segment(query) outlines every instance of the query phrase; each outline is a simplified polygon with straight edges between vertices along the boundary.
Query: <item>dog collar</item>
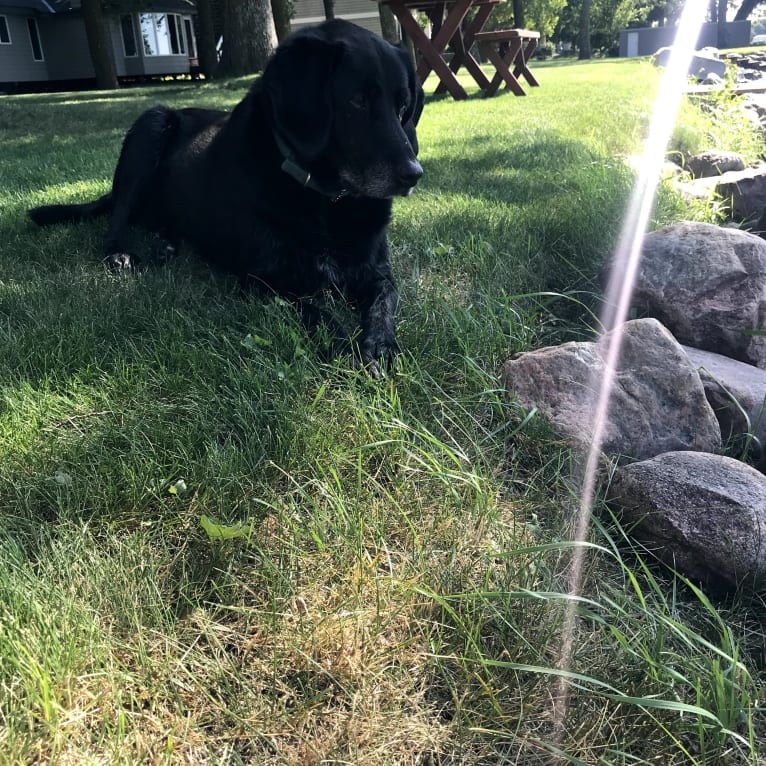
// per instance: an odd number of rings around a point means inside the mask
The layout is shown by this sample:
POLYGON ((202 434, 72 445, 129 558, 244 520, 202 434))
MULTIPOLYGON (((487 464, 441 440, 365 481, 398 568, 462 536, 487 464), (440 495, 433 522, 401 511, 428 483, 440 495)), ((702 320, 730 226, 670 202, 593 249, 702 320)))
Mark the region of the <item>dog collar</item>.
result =
POLYGON ((273 135, 278 148, 284 159, 281 165, 281 170, 291 177, 303 187, 308 188, 330 198, 332 202, 336 202, 346 196, 349 192, 345 189, 341 189, 337 194, 329 194, 316 183, 311 174, 295 161, 293 154, 278 133, 274 130, 273 135))

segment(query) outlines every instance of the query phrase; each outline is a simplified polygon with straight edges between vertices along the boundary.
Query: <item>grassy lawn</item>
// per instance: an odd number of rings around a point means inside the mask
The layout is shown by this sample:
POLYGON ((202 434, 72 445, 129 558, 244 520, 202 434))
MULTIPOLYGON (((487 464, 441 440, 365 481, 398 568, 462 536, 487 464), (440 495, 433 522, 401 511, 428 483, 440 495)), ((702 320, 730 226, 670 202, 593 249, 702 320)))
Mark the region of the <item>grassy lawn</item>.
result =
MULTIPOLYGON (((155 102, 230 108, 242 96, 246 81, 90 93, 4 97, 0 108, 0 764, 541 764, 553 762, 596 764, 760 764, 757 753, 766 747, 763 605, 745 597, 719 602, 654 565, 649 555, 633 548, 598 500, 570 669, 557 671, 574 500, 568 450, 499 391, 498 366, 512 353, 589 334, 597 304, 597 271, 615 244, 632 180, 625 158, 640 152, 658 76, 646 61, 538 64, 539 87, 526 98, 429 99, 419 130, 425 176, 415 196, 397 202, 390 238, 402 297, 397 325, 404 352, 395 375, 375 383, 343 361, 325 366, 288 305, 240 298, 231 280, 211 274, 188 253, 136 276, 111 276, 98 261, 104 224, 34 229, 24 215, 31 204, 88 199, 108 189, 122 135, 133 118, 155 102), (553 702, 561 672, 572 673, 566 726, 553 727, 553 702)), ((759 149, 729 105, 710 115, 686 104, 673 142, 678 149, 735 148, 753 156, 759 149)), ((688 209, 667 189, 660 192, 653 226, 688 216, 711 220, 710 209, 688 209)))

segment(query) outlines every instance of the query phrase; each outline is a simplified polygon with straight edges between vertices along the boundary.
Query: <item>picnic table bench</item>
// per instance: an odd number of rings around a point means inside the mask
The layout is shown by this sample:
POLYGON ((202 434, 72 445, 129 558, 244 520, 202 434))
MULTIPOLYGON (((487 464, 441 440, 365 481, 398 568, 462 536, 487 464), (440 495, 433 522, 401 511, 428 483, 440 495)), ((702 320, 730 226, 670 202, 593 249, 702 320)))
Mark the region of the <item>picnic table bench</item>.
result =
POLYGON ((447 91, 457 100, 467 98, 467 93, 455 76, 462 66, 469 72, 486 96, 494 95, 503 82, 515 95, 526 95, 518 78, 523 76, 531 86, 540 85, 529 70, 528 62, 537 45, 540 33, 522 29, 482 31, 495 7, 506 0, 374 0, 389 7, 399 22, 404 33, 411 39, 419 57, 416 68, 422 84, 433 70, 439 79, 435 93, 447 91), (473 44, 478 45, 481 52, 492 62, 496 71, 492 79, 488 78, 471 52, 473 44), (424 13, 431 23, 430 36, 421 28, 412 14, 412 10, 424 13), (462 23, 473 8, 475 13, 467 24, 462 23), (452 53, 448 60, 446 52, 452 53))
POLYGON ((530 86, 539 86, 539 83, 529 69, 528 63, 537 46, 540 36, 540 32, 521 29, 507 29, 476 33, 473 38, 480 50, 495 66, 496 72, 492 80, 484 89, 485 96, 493 96, 503 81, 516 96, 527 95, 518 79, 522 75, 530 86))

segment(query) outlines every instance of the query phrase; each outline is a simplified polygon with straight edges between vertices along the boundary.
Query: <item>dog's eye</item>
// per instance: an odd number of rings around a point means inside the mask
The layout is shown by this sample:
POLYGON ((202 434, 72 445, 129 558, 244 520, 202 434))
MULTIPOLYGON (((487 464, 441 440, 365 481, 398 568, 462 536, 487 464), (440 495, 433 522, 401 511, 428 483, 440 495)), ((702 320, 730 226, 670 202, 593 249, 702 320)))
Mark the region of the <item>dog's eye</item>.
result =
POLYGON ((364 93, 358 93, 353 96, 350 101, 350 105, 356 109, 362 110, 367 108, 368 104, 368 100, 364 93))
POLYGON ((399 122, 403 122, 407 109, 407 105, 405 104, 399 108, 398 114, 399 122))

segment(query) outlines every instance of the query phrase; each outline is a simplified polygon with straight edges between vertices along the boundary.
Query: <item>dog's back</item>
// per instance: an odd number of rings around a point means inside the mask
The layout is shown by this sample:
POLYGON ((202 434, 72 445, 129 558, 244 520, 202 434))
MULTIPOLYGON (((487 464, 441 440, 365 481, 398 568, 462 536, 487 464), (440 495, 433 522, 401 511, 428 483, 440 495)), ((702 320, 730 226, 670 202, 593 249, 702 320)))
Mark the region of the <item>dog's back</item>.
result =
POLYGON ((149 192, 144 199, 147 207, 157 201, 151 190, 169 152, 183 145, 196 144, 196 151, 203 152, 229 115, 222 111, 194 108, 175 110, 159 105, 142 113, 129 129, 123 142, 113 181, 112 191, 91 202, 83 203, 45 205, 30 209, 27 213, 33 222, 40 226, 84 221, 113 212, 115 200, 125 188, 140 184, 143 192, 149 192))

